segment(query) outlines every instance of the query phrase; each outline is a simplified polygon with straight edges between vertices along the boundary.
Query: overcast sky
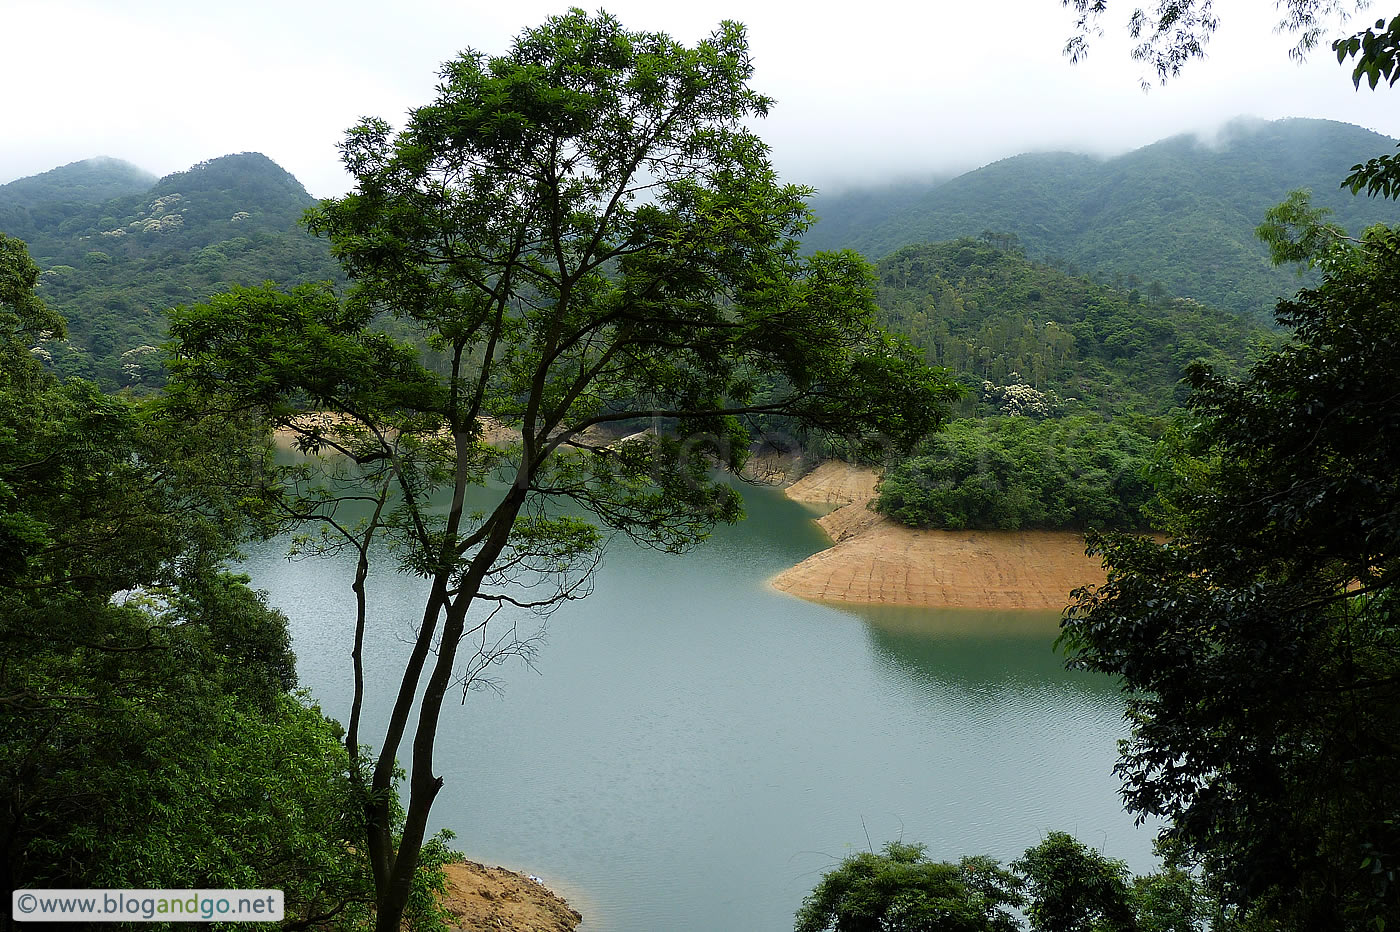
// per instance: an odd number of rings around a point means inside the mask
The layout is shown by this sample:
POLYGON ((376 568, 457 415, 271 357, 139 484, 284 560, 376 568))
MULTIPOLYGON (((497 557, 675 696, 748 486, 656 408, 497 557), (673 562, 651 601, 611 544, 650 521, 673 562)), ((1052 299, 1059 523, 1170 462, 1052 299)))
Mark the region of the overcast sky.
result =
MULTIPOLYGON (((778 99, 776 109, 758 126, 784 179, 825 188, 965 169, 1024 151, 1058 149, 1114 154, 1184 131, 1211 130, 1233 116, 1332 118, 1400 137, 1400 108, 1392 91, 1357 91, 1326 46, 1300 67, 1287 56, 1293 38, 1272 31, 1277 15, 1270 0, 1215 0, 1222 23, 1206 61, 1193 63, 1182 78, 1143 94, 1122 26, 1132 7, 1116 0, 1088 60, 1073 66, 1060 54, 1073 18, 1056 0, 830 2, 826 0, 698 0, 684 7, 647 0, 614 0, 604 6, 630 29, 663 30, 692 45, 726 17, 748 24, 757 89, 778 99)), ((95 155, 117 156, 162 175, 232 151, 261 151, 293 173, 315 196, 338 196, 350 186, 335 149, 345 129, 367 114, 400 124, 407 109, 431 101, 438 65, 465 47, 501 53, 517 32, 567 8, 566 2, 446 0, 252 0, 215 4, 180 0, 0 0, 4 42, 0 183, 95 155)))

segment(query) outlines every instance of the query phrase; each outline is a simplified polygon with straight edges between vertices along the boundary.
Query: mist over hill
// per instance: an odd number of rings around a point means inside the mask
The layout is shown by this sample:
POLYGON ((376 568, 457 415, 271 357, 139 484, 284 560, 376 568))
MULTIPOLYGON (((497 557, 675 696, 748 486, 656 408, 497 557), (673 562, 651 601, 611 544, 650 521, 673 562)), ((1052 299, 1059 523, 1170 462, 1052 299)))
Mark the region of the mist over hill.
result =
MULTIPOLYGON (((1124 391, 1151 410, 1171 396, 1181 358, 1215 354, 1225 339, 1230 359, 1242 357, 1240 334, 1189 326, 1170 296, 1193 296, 1191 315, 1203 303, 1265 315, 1276 297, 1297 289, 1296 276, 1270 266, 1252 231, 1263 212, 1302 180, 1315 179, 1316 201, 1337 206, 1339 219, 1352 229, 1393 212, 1395 207, 1338 194, 1334 187, 1356 152, 1374 151, 1382 137, 1344 124, 1298 120, 1234 125, 1210 146, 1192 137, 1175 137, 1112 160, 1060 153, 1019 155, 949 180, 935 179, 817 197, 814 207, 821 220, 807 236, 807 247, 856 247, 870 256, 888 255, 907 245, 993 230, 1014 234, 978 242, 975 269, 963 269, 944 254, 968 256, 966 243, 899 259, 896 288, 890 262, 881 263, 881 301, 888 323, 930 350, 930 361, 950 366, 975 382, 1030 368, 1056 383, 1038 348, 1028 355, 999 335, 1028 321, 1040 341, 1047 320, 1065 328, 1080 322, 1076 355, 1086 354, 1063 391, 1107 408, 1118 408, 1124 391), (1076 298, 1061 307, 1043 297, 1087 288, 1047 280, 1017 291, 973 275, 987 243, 1068 269, 1091 270, 1122 288, 1093 300, 1076 298), (1083 316, 1111 303, 1121 345, 1146 332, 1160 352, 1173 345, 1171 365, 1156 355, 1150 364, 1098 349, 1083 316), (966 308, 999 308, 996 322, 962 316, 966 308), (919 266, 940 268, 936 279, 922 280, 919 266), (1157 314, 1174 318, 1163 332, 1157 314), (1043 296, 1030 302, 1019 291, 1043 296)), ((91 159, 0 186, 0 230, 25 239, 43 271, 40 294, 70 321, 70 341, 45 345, 55 369, 112 386, 158 386, 152 348, 164 338, 166 308, 198 301, 234 285, 344 280, 325 243, 304 232, 299 218, 316 201, 294 177, 261 154, 244 153, 213 159, 159 180, 118 159, 91 159)), ((1017 286, 1047 273, 1016 267, 1017 286)))
POLYGON ((1352 125, 1323 120, 1293 119, 1270 122, 1243 119, 1229 124, 1212 140, 1182 134, 1108 160, 1072 153, 1031 153, 1002 160, 944 182, 860 191, 816 198, 812 207, 820 220, 804 240, 809 249, 853 248, 875 260, 913 243, 940 241, 990 231, 1015 234, 1029 256, 1133 286, 1156 283, 1175 295, 1266 318, 1278 300, 1295 292, 1299 281, 1292 270, 1274 268, 1254 232, 1266 210, 1282 201, 1291 189, 1310 188, 1315 205, 1333 208, 1336 220, 1354 233, 1372 223, 1397 220, 1397 204, 1354 196, 1337 185, 1357 161, 1395 146, 1395 140, 1352 125))

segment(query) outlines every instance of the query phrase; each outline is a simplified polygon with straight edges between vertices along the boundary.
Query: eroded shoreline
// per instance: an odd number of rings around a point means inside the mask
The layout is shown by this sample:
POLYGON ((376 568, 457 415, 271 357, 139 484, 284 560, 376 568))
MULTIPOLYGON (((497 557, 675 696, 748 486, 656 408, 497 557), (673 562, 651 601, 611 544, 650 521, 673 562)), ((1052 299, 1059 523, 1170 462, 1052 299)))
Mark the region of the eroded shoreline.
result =
POLYGON ((790 498, 804 503, 841 505, 817 521, 831 539, 833 545, 774 577, 770 583, 777 589, 807 599, 830 602, 1003 610, 1060 611, 1069 603, 1069 592, 1081 586, 1103 584, 1106 574, 1098 561, 1085 555, 1083 534, 1067 531, 963 531, 917 530, 903 526, 869 509, 878 477, 872 469, 830 460, 784 490, 790 498))
POLYGON ((451 915, 449 928, 504 930, 508 932, 573 932, 582 921, 582 916, 561 897, 536 880, 525 875, 502 867, 491 867, 468 860, 445 865, 448 888, 441 902, 451 915))

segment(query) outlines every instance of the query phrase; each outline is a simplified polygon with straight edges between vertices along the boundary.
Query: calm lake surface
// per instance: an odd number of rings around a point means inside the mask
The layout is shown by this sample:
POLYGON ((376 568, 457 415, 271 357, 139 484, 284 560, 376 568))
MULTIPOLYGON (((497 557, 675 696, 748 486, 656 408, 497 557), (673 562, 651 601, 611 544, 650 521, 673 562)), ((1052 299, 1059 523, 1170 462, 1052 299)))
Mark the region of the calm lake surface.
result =
MULTIPOLYGON (((1052 650, 1058 616, 823 606, 768 589, 766 579, 826 546, 809 509, 761 487, 745 491, 749 518, 685 556, 667 556, 614 540, 588 599, 566 605, 548 621, 549 634, 533 671, 516 665, 497 670, 498 691, 475 691, 444 710, 437 766, 446 783, 433 811, 434 826, 450 828, 469 857, 539 875, 585 915, 584 930, 627 932, 777 932, 788 929, 804 895, 843 855, 896 838, 924 842, 938 859, 982 852, 1007 860, 1058 828, 1144 872, 1152 867, 1151 833, 1121 811, 1111 769, 1124 728, 1117 690, 1107 678, 1067 672, 1052 650)), ((244 568, 290 618, 301 680, 333 718, 348 717, 353 606, 350 558, 287 562, 285 540, 253 549, 244 568)), ((423 597, 422 581, 385 572, 372 579, 368 722, 382 725, 423 597)))

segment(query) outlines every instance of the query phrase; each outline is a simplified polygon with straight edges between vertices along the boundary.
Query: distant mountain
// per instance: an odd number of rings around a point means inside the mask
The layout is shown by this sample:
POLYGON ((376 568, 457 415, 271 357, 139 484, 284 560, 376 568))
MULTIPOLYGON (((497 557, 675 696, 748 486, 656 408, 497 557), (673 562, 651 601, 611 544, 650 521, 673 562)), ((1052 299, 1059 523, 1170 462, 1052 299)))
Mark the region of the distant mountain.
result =
POLYGON ((56 229, 64 223, 92 208, 113 199, 139 193, 149 189, 157 180, 155 176, 132 164, 118 159, 99 157, 69 164, 37 175, 24 178, 0 186, 0 229, 12 235, 31 240, 43 231, 56 229))
POLYGON ((157 181, 156 176, 126 161, 105 157, 98 157, 65 165, 37 175, 20 179, 0 186, 0 211, 39 207, 50 204, 96 205, 121 196, 139 193, 148 189, 157 181))
POLYGON ((284 286, 319 280, 341 280, 341 273, 326 244, 299 227, 300 217, 315 201, 294 177, 259 153, 243 153, 214 159, 158 180, 115 160, 91 160, 0 187, 0 231, 24 239, 42 269, 40 295, 69 320, 69 344, 46 347, 59 371, 96 379, 107 387, 148 384, 160 381, 149 365, 152 347, 164 339, 166 308, 202 300, 235 284, 254 285, 270 279, 284 286), (33 200, 38 191, 88 197, 61 202, 33 200), (94 199, 100 193, 124 188, 117 196, 94 199), (97 162, 97 177, 87 167, 97 162))
MULTIPOLYGON (((854 242, 909 203, 919 200, 938 186, 955 177, 934 175, 926 178, 896 182, 874 187, 840 189, 834 193, 819 192, 812 202, 820 218, 820 231, 808 235, 809 242, 815 237, 824 243, 837 244, 854 242)), ((827 245, 819 248, 844 248, 837 245, 827 245)))
POLYGON ((1333 208, 1336 220, 1354 232, 1374 222, 1400 221, 1400 210, 1394 202, 1353 197, 1338 186, 1353 164, 1394 147, 1395 140, 1358 127, 1330 121, 1296 119, 1271 122, 1241 120, 1228 125, 1211 144, 1183 134, 1109 160, 1066 153, 1027 154, 999 161, 940 184, 817 198, 812 207, 820 219, 804 240, 811 249, 853 248, 876 260, 906 245, 994 231, 1016 235, 1030 256, 1132 285, 1157 283, 1173 294, 1238 311, 1270 316, 1276 299, 1293 293, 1299 285, 1292 270, 1273 268, 1253 232, 1267 210, 1296 188, 1310 188, 1315 205, 1333 208))

